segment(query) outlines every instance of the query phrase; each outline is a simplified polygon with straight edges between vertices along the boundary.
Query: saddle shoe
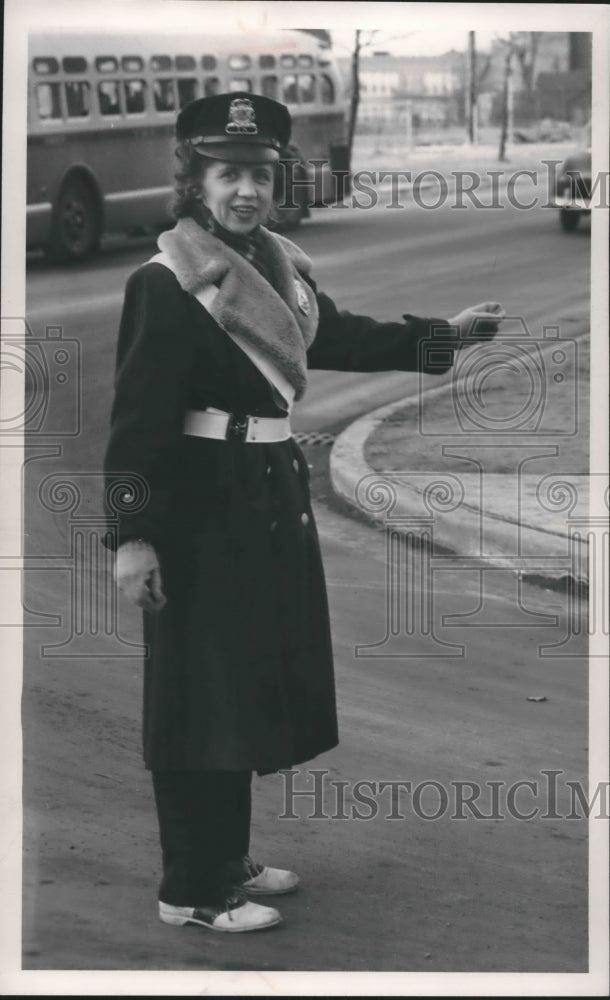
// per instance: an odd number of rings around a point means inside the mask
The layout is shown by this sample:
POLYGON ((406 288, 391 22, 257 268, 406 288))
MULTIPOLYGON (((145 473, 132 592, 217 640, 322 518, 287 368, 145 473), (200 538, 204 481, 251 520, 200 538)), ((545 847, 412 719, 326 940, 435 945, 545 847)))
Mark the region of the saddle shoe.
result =
POLYGON ((245 856, 242 860, 244 876, 240 883, 240 887, 248 893, 254 895, 278 895, 293 892, 298 888, 299 878, 296 873, 288 870, 269 867, 254 863, 249 856, 245 856))
POLYGON ((251 902, 240 889, 235 889, 223 902, 199 907, 182 907, 172 905, 159 901, 159 917, 162 922, 176 926, 183 926, 189 924, 202 926, 217 932, 232 933, 240 933, 267 929, 280 923, 282 919, 280 914, 276 909, 251 902))

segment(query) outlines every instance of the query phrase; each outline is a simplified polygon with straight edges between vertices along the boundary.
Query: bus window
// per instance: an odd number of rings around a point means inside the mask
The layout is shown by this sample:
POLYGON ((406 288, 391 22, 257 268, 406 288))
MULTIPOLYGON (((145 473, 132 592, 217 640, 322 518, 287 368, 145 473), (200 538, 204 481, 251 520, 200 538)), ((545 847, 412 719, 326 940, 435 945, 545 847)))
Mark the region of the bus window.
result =
POLYGON ((297 93, 297 83, 296 76, 292 74, 285 76, 283 80, 283 101, 287 104, 296 104, 298 100, 297 93))
POLYGON ((179 107, 181 108, 190 102, 196 99, 198 95, 198 81, 194 78, 178 78, 177 82, 178 88, 178 93, 179 107))
POLYGON ((314 63, 313 56, 306 54, 302 54, 298 56, 298 64, 300 68, 308 69, 313 67, 314 63))
POLYGON ((75 81, 65 83, 65 91, 68 117, 72 118, 77 117, 87 117, 90 112, 90 86, 88 82, 84 81, 75 81))
POLYGON ((85 73, 87 70, 87 60, 82 57, 65 57, 62 61, 62 67, 65 73, 85 73))
POLYGON ((144 68, 144 62, 142 57, 133 55, 135 56, 125 56, 121 58, 121 67, 124 72, 132 73, 135 72, 141 72, 144 68))
POLYGON ((250 79, 246 78, 234 78, 229 81, 229 92, 236 92, 241 91, 252 92, 252 84, 250 79))
POLYGON ((33 60, 33 68, 35 73, 41 75, 48 75, 56 73, 59 71, 59 61, 51 56, 50 58, 37 58, 33 60))
POLYGON ((157 55, 150 58, 150 66, 153 71, 162 72, 166 72, 172 69, 173 61, 171 57, 166 55, 157 55))
POLYGON ((118 70, 118 61, 115 57, 109 56, 102 57, 96 57, 95 62, 95 70, 100 73, 117 72, 118 70))
POLYGON ((217 66, 217 61, 215 56, 209 55, 203 55, 201 61, 201 66, 204 71, 214 71, 217 66))
POLYGON ((275 68, 276 63, 276 59, 274 55, 268 54, 264 54, 259 56, 259 64, 260 68, 266 70, 275 68))
POLYGON ((196 63, 194 57, 187 55, 177 55, 175 62, 177 71, 193 71, 196 67, 196 63))
POLYGON ((156 110, 162 112, 175 111, 175 102, 174 81, 171 79, 156 79, 153 84, 154 92, 154 101, 156 110))
POLYGON ((291 69, 296 67, 297 63, 296 57, 293 55, 285 55, 287 54, 281 56, 280 63, 282 68, 287 69, 291 69))
POLYGON ((118 81, 103 81, 98 84, 98 93, 100 112, 103 115, 120 115, 120 109, 119 87, 118 81))
POLYGON ((220 93, 220 80, 216 77, 208 77, 203 80, 204 94, 205 97, 213 96, 220 93))
POLYGON ((332 104, 335 100, 335 89, 331 78, 327 74, 322 74, 320 78, 321 86, 321 102, 324 104, 332 104))
POLYGON ((145 112, 145 83, 143 80, 135 79, 123 81, 125 104, 127 114, 139 114, 145 112))
POLYGON ((263 76, 261 80, 262 90, 262 95, 273 100, 278 100, 278 80, 277 76, 270 76, 263 76))
POLYGON ((36 86, 36 97, 38 114, 40 119, 45 120, 55 120, 61 118, 60 89, 58 83, 41 83, 36 86))
POLYGON ((231 55, 228 59, 228 67, 232 70, 241 71, 249 69, 251 65, 251 61, 250 56, 241 54, 239 55, 231 55))
POLYGON ((315 101, 316 95, 316 77, 312 74, 298 74, 299 101, 303 103, 311 103, 315 101))

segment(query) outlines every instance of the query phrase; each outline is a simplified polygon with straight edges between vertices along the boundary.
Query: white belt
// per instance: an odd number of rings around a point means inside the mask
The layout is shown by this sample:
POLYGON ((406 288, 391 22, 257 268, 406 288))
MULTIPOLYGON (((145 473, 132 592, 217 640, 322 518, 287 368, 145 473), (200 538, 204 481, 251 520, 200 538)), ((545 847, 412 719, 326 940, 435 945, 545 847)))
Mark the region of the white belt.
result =
POLYGON ((198 410, 191 410, 186 413, 183 434, 222 440, 235 439, 250 443, 273 443, 287 440, 292 436, 289 417, 275 418, 248 416, 241 417, 211 408, 204 411, 198 410))

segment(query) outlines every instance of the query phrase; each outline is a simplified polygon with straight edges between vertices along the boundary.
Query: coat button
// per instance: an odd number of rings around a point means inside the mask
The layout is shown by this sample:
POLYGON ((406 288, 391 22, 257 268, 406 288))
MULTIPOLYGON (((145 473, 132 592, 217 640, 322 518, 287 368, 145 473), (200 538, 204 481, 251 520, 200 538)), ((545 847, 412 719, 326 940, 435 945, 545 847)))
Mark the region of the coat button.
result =
POLYGON ((301 522, 303 526, 307 526, 309 522, 309 517, 307 513, 303 513, 301 516, 301 522))
POLYGON ((299 464, 297 460, 298 459, 293 459, 292 465, 295 472, 299 473, 299 464))
POLYGON ((271 531, 274 531, 276 529, 277 525, 277 521, 273 520, 275 521, 272 521, 270 528, 271 531))
POLYGON ((271 475, 272 468, 271 466, 267 466, 266 472, 267 476, 271 475))

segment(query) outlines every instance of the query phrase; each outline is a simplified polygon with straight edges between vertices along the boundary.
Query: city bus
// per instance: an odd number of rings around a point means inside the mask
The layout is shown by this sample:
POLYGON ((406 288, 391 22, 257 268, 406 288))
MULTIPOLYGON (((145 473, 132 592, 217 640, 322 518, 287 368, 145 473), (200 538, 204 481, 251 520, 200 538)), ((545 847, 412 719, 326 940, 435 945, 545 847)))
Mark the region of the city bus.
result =
POLYGON ((218 93, 243 91, 261 94, 287 104, 293 119, 293 156, 303 179, 311 178, 311 189, 298 186, 299 194, 279 215, 280 228, 293 228, 307 211, 307 203, 312 201, 314 170, 316 201, 327 204, 336 198, 334 171, 346 170, 345 100, 340 76, 329 50, 310 34, 287 30, 271 35, 110 35, 49 33, 30 37, 28 82, 27 249, 42 248, 55 260, 79 260, 97 249, 104 232, 138 233, 171 224, 171 178, 175 170, 174 127, 177 110, 192 100, 218 93))

